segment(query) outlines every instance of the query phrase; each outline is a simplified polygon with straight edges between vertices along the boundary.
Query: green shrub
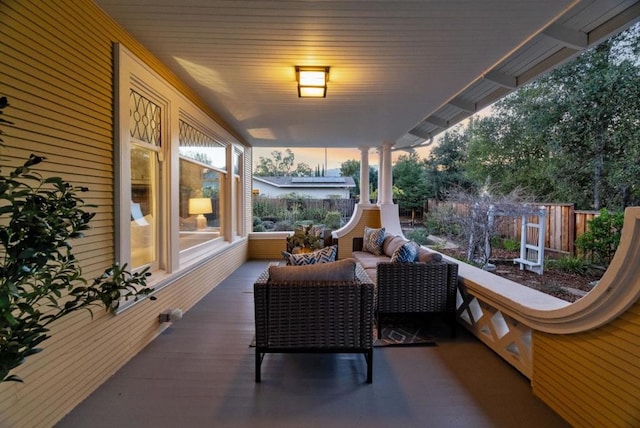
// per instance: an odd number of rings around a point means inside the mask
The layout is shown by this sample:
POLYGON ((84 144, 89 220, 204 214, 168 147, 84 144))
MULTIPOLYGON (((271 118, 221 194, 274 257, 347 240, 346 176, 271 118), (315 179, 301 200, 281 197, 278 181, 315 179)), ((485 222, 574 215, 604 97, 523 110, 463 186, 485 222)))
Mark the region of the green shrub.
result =
POLYGON ((492 247, 504 249, 510 251, 520 251, 520 241, 511 238, 507 238, 493 237, 491 243, 492 247))
POLYGON ((267 230, 264 225, 265 224, 260 223, 259 224, 255 224, 253 227, 253 232, 266 232, 267 230))
POLYGON ((310 221, 315 224, 321 223, 323 222, 327 212, 326 210, 318 208, 306 208, 303 213, 302 218, 310 221))
POLYGON ((325 227, 329 229, 336 230, 340 228, 341 226, 341 213, 338 211, 330 211, 325 215, 324 220, 325 227))
POLYGON ((548 259, 545 263, 547 268, 560 270, 564 272, 583 274, 587 273, 590 267, 590 263, 584 259, 579 257, 571 256, 561 257, 563 258, 553 259, 548 259))
POLYGON ((290 231, 294 230, 294 227, 292 222, 286 220, 282 220, 277 222, 276 222, 273 228, 274 231, 290 231))
POLYGON ((259 217, 254 216, 253 219, 253 225, 254 227, 259 224, 262 224, 262 219, 259 217))
POLYGON ((591 256, 594 262, 608 265, 611 261, 619 244, 624 218, 624 212, 612 213, 603 208, 598 215, 588 222, 589 227, 587 232, 580 236, 575 242, 576 246, 583 252, 585 256, 591 256))
POLYGON ((420 245, 426 245, 431 243, 428 238, 429 234, 427 228, 419 227, 409 231, 405 232, 405 237, 410 240, 414 241, 420 245))

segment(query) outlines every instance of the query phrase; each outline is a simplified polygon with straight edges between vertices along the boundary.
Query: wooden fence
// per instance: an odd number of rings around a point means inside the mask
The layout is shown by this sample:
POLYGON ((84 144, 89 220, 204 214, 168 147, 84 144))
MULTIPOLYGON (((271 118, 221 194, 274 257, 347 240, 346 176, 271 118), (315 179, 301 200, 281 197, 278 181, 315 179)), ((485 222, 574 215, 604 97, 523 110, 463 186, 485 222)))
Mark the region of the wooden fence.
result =
MULTIPOLYGON (((546 208, 546 224, 545 249, 556 252, 576 255, 575 240, 588 230, 588 222, 597 215, 599 211, 574 210, 574 204, 551 203, 537 204, 546 208)), ((519 241, 521 236, 521 218, 510 218, 500 217, 498 232, 501 237, 514 239, 519 241)), ((459 215, 469 210, 465 205, 434 200, 428 200, 425 206, 425 212, 432 210, 443 204, 450 204, 459 215)), ((530 239, 537 240, 537 236, 531 236, 530 239)), ((537 221, 537 216, 532 216, 532 219, 537 221)))
POLYGON ((335 198, 327 199, 297 198, 269 198, 262 196, 254 196, 254 209, 256 204, 264 204, 269 208, 265 209, 271 213, 290 212, 299 212, 301 216, 305 210, 314 210, 326 212, 331 211, 337 211, 341 213, 343 220, 348 220, 353 214, 357 202, 354 198, 348 199, 339 199, 335 198))

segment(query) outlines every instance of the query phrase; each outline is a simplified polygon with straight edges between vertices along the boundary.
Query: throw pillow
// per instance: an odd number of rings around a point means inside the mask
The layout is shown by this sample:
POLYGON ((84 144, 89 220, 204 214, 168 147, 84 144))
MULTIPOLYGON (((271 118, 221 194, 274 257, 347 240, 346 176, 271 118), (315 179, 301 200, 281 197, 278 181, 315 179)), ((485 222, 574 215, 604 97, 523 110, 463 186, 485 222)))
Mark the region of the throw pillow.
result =
POLYGON ((332 262, 336 260, 337 252, 337 246, 333 245, 310 253, 306 253, 292 254, 288 252, 282 252, 287 265, 297 265, 297 266, 332 262))
POLYGON ((322 264, 299 266, 269 266, 269 281, 278 282, 303 281, 315 282, 338 281, 352 281, 356 280, 355 268, 356 260, 351 258, 322 264))
POLYGON ((433 262, 438 262, 442 261, 442 257, 439 253, 433 252, 431 252, 423 248, 420 248, 417 255, 417 261, 420 262, 428 263, 433 262))
POLYGON ((416 259, 418 250, 416 242, 410 241, 402 245, 396 249, 391 257, 390 262, 396 262, 413 263, 416 259))
POLYGON ((378 228, 380 229, 370 228, 365 226, 364 230, 363 243, 363 251, 368 252, 375 255, 383 255, 383 244, 385 236, 385 228, 378 228))

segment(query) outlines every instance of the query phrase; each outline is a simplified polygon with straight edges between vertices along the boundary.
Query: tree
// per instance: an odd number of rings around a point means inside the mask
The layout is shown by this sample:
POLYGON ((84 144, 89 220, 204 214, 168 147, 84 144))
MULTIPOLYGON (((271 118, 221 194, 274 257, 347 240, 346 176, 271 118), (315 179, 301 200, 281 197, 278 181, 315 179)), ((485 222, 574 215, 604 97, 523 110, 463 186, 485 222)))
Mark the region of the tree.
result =
POLYGON ((468 135, 458 129, 445 132, 444 137, 437 146, 434 147, 425 163, 426 167, 426 171, 430 189, 430 193, 439 199, 444 199, 449 192, 454 189, 470 189, 474 188, 474 184, 468 177, 466 171, 467 157, 468 135))
POLYGON ((426 176, 426 170, 424 161, 420 159, 417 153, 414 152, 408 155, 400 155, 398 159, 393 167, 392 174, 394 186, 398 189, 398 204, 405 209, 411 209, 412 213, 412 223, 415 219, 415 209, 423 207, 424 202, 429 196, 429 185, 426 176))
MULTIPOLYGON (((345 177, 352 177, 356 185, 355 189, 350 190, 351 197, 355 197, 360 195, 360 161, 353 159, 341 163, 340 168, 340 176, 345 177)), ((378 174, 377 170, 369 166, 369 178, 370 196, 375 192, 377 188, 378 174)))
POLYGON ((504 194, 518 187, 524 187, 530 192, 546 199, 572 201, 579 208, 601 208, 619 209, 640 202, 640 167, 637 162, 640 154, 639 140, 640 106, 640 63, 637 59, 640 51, 640 25, 636 25, 617 36, 588 51, 541 79, 527 85, 496 104, 493 116, 473 121, 467 131, 469 138, 467 172, 469 177, 479 183, 489 178, 498 191, 504 194))
POLYGON ((259 157, 259 161, 255 168, 253 175, 258 176, 281 176, 285 177, 292 176, 310 176, 314 173, 306 163, 299 163, 295 169, 293 168, 295 156, 291 149, 287 148, 284 155, 281 151, 276 150, 271 152, 271 158, 259 157))

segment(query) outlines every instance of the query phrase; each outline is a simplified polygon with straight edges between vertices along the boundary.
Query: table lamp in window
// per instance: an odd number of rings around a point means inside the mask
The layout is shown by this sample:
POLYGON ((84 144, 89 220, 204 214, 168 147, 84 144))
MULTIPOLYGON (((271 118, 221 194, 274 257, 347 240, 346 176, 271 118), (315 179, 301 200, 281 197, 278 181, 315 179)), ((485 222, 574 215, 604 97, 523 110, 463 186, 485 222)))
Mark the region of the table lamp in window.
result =
POLYGON ((207 221, 204 214, 209 214, 213 212, 210 198, 189 198, 189 215, 197 215, 196 220, 197 229, 205 229, 207 226, 207 221))

